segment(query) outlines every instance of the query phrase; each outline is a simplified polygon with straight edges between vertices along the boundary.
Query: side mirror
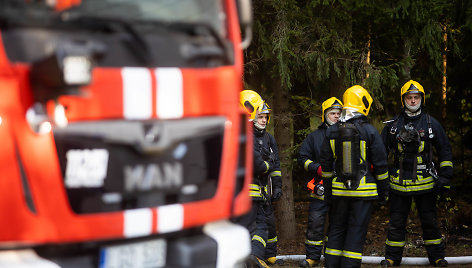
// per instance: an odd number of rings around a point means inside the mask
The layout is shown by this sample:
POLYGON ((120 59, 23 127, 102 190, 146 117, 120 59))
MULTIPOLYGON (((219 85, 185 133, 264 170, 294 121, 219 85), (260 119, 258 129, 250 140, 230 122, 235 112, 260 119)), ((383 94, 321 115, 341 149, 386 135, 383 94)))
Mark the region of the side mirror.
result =
POLYGON ((246 49, 250 44, 252 40, 252 28, 253 18, 252 5, 251 0, 238 0, 238 4, 239 18, 240 23, 241 31, 244 37, 240 46, 244 49, 246 49))

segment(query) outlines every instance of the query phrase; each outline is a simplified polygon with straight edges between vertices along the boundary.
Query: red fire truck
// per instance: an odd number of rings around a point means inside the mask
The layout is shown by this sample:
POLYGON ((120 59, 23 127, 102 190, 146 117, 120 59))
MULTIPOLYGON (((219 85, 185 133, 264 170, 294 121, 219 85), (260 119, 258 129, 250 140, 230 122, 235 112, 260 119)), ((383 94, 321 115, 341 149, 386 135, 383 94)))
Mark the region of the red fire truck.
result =
POLYGON ((251 250, 248 231, 230 220, 249 211, 248 186, 252 169, 252 140, 245 116, 239 106, 239 93, 242 89, 243 56, 242 51, 247 42, 240 37, 250 37, 250 5, 244 0, 0 0, 0 267, 233 267, 243 263, 251 250))

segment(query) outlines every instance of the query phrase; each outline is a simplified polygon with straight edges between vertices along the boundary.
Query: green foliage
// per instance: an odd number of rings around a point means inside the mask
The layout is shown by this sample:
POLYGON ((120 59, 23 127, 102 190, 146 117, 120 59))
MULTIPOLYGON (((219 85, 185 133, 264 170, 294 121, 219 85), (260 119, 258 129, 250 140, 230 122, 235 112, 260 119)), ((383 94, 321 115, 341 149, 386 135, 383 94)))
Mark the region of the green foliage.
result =
MULTIPOLYGON (((291 115, 307 122, 294 128, 293 134, 302 137, 314 130, 319 122, 321 101, 333 96, 341 98, 343 90, 354 84, 360 84, 367 88, 374 98, 374 105, 369 116, 372 123, 380 130, 383 126, 381 122, 389 119, 400 110, 400 88, 407 79, 414 79, 425 87, 428 112, 442 121, 453 146, 456 183, 460 185, 469 185, 465 178, 472 175, 472 153, 463 151, 460 141, 462 134, 472 126, 472 84, 470 80, 472 74, 472 1, 454 0, 396 0, 392 1, 348 0, 254 0, 254 41, 246 53, 245 77, 248 87, 258 88, 264 96, 272 96, 271 81, 279 81, 290 97, 285 100, 290 103, 291 115), (441 85, 443 73, 443 55, 447 55, 447 99, 445 105, 442 98, 441 85), (447 117, 441 120, 441 106, 446 105, 447 117), (443 40, 444 28, 447 34, 447 44, 443 40)), ((299 144, 295 143, 291 155, 296 155, 299 144)))

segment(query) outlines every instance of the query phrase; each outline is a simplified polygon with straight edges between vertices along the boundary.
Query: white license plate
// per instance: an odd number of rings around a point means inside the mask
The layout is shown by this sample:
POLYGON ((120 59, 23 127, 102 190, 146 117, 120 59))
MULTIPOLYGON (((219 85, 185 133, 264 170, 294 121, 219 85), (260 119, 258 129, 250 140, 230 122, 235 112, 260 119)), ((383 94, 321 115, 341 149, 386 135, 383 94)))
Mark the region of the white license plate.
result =
POLYGON ((166 260, 166 241, 163 239, 158 239, 156 240, 146 241, 105 247, 101 250, 100 259, 100 268, 147 268, 164 267, 166 260))

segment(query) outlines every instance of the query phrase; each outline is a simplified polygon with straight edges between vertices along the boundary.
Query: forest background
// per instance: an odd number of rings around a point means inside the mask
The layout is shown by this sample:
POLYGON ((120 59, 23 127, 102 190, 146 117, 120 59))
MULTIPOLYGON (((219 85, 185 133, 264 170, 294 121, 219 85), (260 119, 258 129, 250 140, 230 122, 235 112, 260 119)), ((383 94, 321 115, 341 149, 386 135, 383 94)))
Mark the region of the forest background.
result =
POLYGON ((340 99, 345 89, 356 84, 364 86, 372 95, 374 102, 368 118, 379 131, 384 127, 382 122, 392 118, 401 109, 400 88, 410 78, 422 84, 426 93, 426 111, 441 122, 449 138, 453 152, 454 174, 451 193, 442 203, 448 229, 470 234, 472 226, 471 206, 472 202, 472 151, 465 149, 462 144, 462 136, 472 125, 472 0, 394 0, 388 1, 364 0, 254 0, 253 4, 254 16, 254 38, 245 55, 245 88, 258 91, 273 109, 268 131, 273 134, 277 140, 282 169, 284 196, 275 204, 279 241, 295 240, 300 232, 296 220, 296 203, 309 200, 305 184, 312 178, 296 162, 297 153, 304 138, 320 124, 321 103, 332 95, 340 99))

